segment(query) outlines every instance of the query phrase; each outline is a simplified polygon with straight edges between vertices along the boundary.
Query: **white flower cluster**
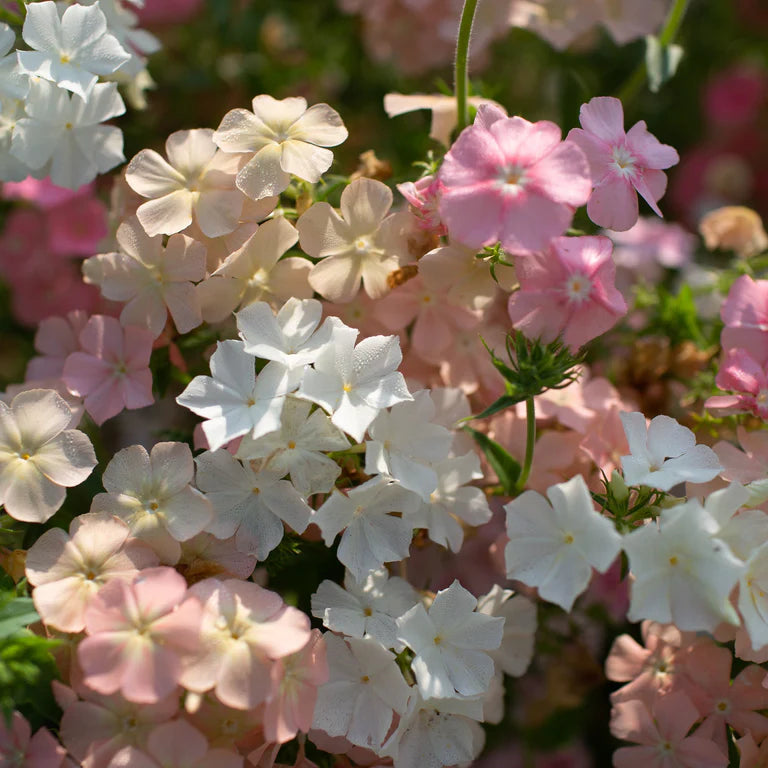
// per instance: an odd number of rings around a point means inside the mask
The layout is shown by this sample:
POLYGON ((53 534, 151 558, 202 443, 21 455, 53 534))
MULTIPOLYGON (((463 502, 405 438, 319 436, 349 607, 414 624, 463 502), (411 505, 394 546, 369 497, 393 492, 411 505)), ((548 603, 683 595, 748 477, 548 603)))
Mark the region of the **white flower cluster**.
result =
POLYGON ((19 181, 30 175, 36 178, 49 176, 55 185, 76 189, 124 161, 122 131, 103 123, 125 112, 125 105, 117 89, 120 82, 140 94, 141 84, 152 82, 145 70, 146 56, 159 50, 159 42, 147 32, 137 28, 137 16, 119 0, 86 0, 70 5, 46 1, 27 4, 22 34, 26 49, 18 47, 15 33, 8 24, 0 23, 0 181, 19 181))

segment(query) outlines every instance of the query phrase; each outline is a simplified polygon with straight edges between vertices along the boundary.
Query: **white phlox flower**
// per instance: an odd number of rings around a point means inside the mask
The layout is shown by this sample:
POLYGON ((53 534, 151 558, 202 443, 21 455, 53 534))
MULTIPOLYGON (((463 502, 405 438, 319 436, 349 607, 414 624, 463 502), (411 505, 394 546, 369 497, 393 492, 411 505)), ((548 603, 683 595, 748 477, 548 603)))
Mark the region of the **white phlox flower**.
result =
POLYGON ((359 331, 348 327, 336 318, 329 318, 328 323, 332 323, 331 339, 318 353, 312 369, 307 370, 296 396, 316 403, 330 413, 332 422, 360 443, 366 430, 381 410, 397 403, 413 400, 403 377, 397 370, 402 358, 398 336, 374 336, 366 338, 355 346, 359 331))
POLYGON ((114 82, 94 85, 87 102, 75 94, 71 94, 44 80, 32 80, 26 105, 26 116, 17 121, 11 142, 11 153, 32 169, 36 177, 49 176, 54 185, 75 189, 91 181, 100 173, 104 173, 124 161, 122 132, 117 127, 100 124, 124 113, 125 106, 114 82))
POLYGON ((720 528, 716 520, 694 499, 683 504, 662 510, 658 523, 651 521, 624 537, 623 548, 629 559, 630 570, 634 578, 631 589, 631 599, 628 617, 631 621, 649 619, 663 623, 673 623, 682 630, 713 632, 720 622, 739 624, 738 616, 729 599, 729 595, 744 571, 744 565, 718 536, 720 528))
POLYGON ((344 493, 334 489, 332 494, 314 514, 312 520, 320 529, 326 545, 330 546, 338 533, 343 532, 337 553, 338 560, 345 565, 358 581, 362 581, 369 572, 377 569, 387 562, 399 561, 407 557, 412 537, 412 526, 408 517, 415 509, 418 503, 418 497, 395 483, 382 477, 376 477, 344 493), (390 513, 402 513, 398 517, 390 513))
POLYGON ((281 474, 247 463, 240 462, 225 450, 206 452, 197 457, 197 484, 215 508, 216 514, 206 530, 222 540, 234 535, 238 550, 256 556, 260 562, 280 543, 284 534, 284 521, 297 533, 302 533, 308 525, 311 509, 289 481, 283 480, 281 474))
MULTIPOLYGON (((20 181, 26 178, 32 172, 29 167, 11 153, 13 135, 18 121, 26 116, 23 101, 0 93, 0 181, 20 181)), ((4 73, 0 72, 0 81, 4 73)))
POLYGON ((291 174, 314 184, 333 162, 333 153, 325 148, 340 144, 349 136, 338 113, 326 104, 318 104, 308 108, 305 98, 293 96, 279 101, 268 95, 258 95, 252 101, 253 113, 243 109, 232 110, 225 115, 212 138, 222 150, 229 153, 250 153, 251 157, 237 175, 237 187, 252 199, 278 195, 288 187, 291 174))
POLYGON ((370 749, 378 754, 391 726, 394 712, 401 716, 406 710, 410 695, 410 690, 397 665, 394 655, 374 640, 356 639, 346 640, 327 632, 325 636, 330 679, 319 688, 312 727, 320 729, 333 737, 344 736, 353 744, 370 749))
POLYGON ((18 52, 19 64, 23 71, 51 82, 78 95, 85 101, 89 100, 99 76, 112 74, 131 59, 130 55, 108 31, 106 18, 97 3, 89 7, 79 4, 69 5, 60 17, 56 3, 50 0, 28 4, 22 32, 23 40, 34 50, 18 52))
POLYGON ((451 433, 444 427, 432 422, 435 412, 435 407, 427 390, 422 390, 414 395, 413 400, 392 406, 390 410, 380 412, 368 428, 371 440, 366 442, 365 471, 369 474, 381 473, 393 477, 405 488, 419 494, 426 502, 438 486, 438 475, 434 465, 448 456, 453 440, 451 433))
POLYGON ((494 664, 487 652, 499 648, 503 635, 504 618, 475 612, 478 600, 455 580, 450 587, 437 592, 428 613, 421 602, 397 619, 398 638, 416 654, 411 664, 422 698, 478 697, 485 693, 494 674, 494 664))
POLYGON ((281 476, 289 475, 295 489, 306 498, 315 493, 329 493, 341 472, 339 464, 322 452, 344 450, 349 447, 349 439, 331 421, 324 411, 317 409, 310 414, 313 404, 288 396, 282 411, 280 429, 254 440, 248 435, 244 435, 236 452, 237 457, 245 460, 264 459, 264 468, 277 472, 281 476))
POLYGON ((216 450, 235 438, 249 433, 253 439, 280 429, 282 408, 286 397, 295 390, 302 374, 300 370, 291 371, 278 363, 268 363, 256 377, 255 370, 255 359, 244 351, 244 345, 241 341, 227 340, 219 343, 210 360, 211 376, 196 376, 176 399, 177 403, 206 419, 202 427, 211 450, 216 450))
POLYGON ((529 586, 537 587, 542 598, 559 605, 566 611, 570 611, 575 600, 586 588, 591 578, 593 568, 602 573, 606 571, 621 550, 621 537, 611 522, 596 511, 583 477, 577 475, 569 481, 551 486, 547 491, 548 500, 539 493, 529 490, 504 506, 507 516, 507 534, 510 539, 505 548, 505 560, 508 578, 518 580, 529 586))
POLYGON ((67 487, 79 485, 90 475, 97 462, 91 441, 83 432, 69 428, 72 414, 65 401, 53 390, 33 389, 18 393, 8 406, 0 400, 0 501, 6 514, 20 521, 42 523, 49 519, 64 502, 67 487))
POLYGON ((622 467, 627 485, 644 485, 668 491, 675 485, 682 482, 702 483, 710 481, 722 471, 720 461, 712 449, 704 445, 697 445, 694 433, 667 415, 655 416, 647 426, 643 414, 636 412, 621 412, 620 416, 630 449, 630 455, 621 457, 622 467))
POLYGON ((0 98, 24 99, 29 89, 29 76, 20 69, 15 49, 16 35, 8 24, 0 22, 0 98))
POLYGON ((329 580, 323 580, 311 599, 312 615, 322 620, 327 629, 355 638, 372 638, 385 647, 400 652, 405 646, 397 640, 396 619, 415 605, 420 600, 414 588, 406 581, 398 577, 390 577, 386 568, 381 568, 367 574, 364 580, 358 583, 348 570, 344 580, 344 588, 329 580))
POLYGON ((483 476, 477 454, 471 452, 461 456, 446 459, 434 466, 438 480, 436 488, 429 496, 428 502, 423 500, 419 508, 410 519, 414 527, 427 529, 430 540, 455 552, 460 551, 464 538, 464 529, 462 523, 472 526, 483 525, 491 519, 492 515, 485 493, 480 489, 466 484, 483 476))

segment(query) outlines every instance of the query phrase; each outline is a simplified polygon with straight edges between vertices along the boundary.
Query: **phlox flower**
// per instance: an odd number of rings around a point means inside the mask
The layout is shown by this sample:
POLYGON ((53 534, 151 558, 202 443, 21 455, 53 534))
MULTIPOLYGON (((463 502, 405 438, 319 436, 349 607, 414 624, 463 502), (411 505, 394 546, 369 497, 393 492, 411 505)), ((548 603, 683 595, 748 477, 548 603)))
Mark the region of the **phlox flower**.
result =
POLYGON ((444 158, 438 177, 443 187, 439 208, 441 217, 452 239, 477 249, 500 241, 505 250, 514 254, 529 254, 543 249, 551 238, 561 235, 569 226, 575 208, 587 202, 591 187, 587 161, 581 149, 571 142, 562 142, 560 128, 547 120, 531 123, 520 117, 507 118, 499 108, 486 105, 479 108, 474 124, 463 131, 444 158))
POLYGON ((726 327, 721 334, 722 348, 739 347, 745 348, 762 361, 764 357, 768 357, 768 290, 768 280, 753 280, 749 275, 742 275, 732 284, 727 297, 720 308, 720 315, 726 327))
POLYGON ((134 539, 129 540, 130 530, 126 524, 108 514, 91 512, 74 518, 70 524, 68 534, 60 528, 51 528, 42 535, 28 551, 26 559, 26 577, 35 588, 32 595, 36 609, 46 624, 63 632, 73 633, 83 631, 85 624, 85 610, 92 596, 108 581, 115 578, 131 581, 141 569, 158 565, 158 559, 151 549, 134 539))
POLYGON ((394 713, 401 715, 405 712, 410 694, 409 688, 396 663, 394 654, 373 640, 350 639, 346 640, 328 632, 324 637, 327 648, 329 680, 319 688, 312 727, 322 730, 330 736, 344 736, 353 744, 377 751, 382 745, 391 726, 394 713))
POLYGON ((45 522, 57 511, 64 501, 67 487, 79 485, 90 475, 97 462, 91 441, 82 431, 69 429, 72 414, 65 401, 53 390, 33 389, 18 393, 9 406, 0 400, 0 500, 6 513, 15 519, 27 522, 45 522))
POLYGON ((699 230, 705 242, 705 246, 710 250, 720 249, 734 251, 741 259, 747 259, 764 251, 768 246, 768 235, 765 231, 760 215, 752 209, 742 206, 725 206, 708 212, 699 222, 699 230))
MULTIPOLYGON (((11 102, 24 99, 28 92, 29 86, 29 76, 22 71, 18 63, 18 58, 16 48, 16 36, 12 28, 4 22, 0 22, 0 98, 4 103, 9 96, 11 102)), ((3 188, 3 197, 7 191, 3 188)))
POLYGON ((202 323, 202 317, 198 297, 193 284, 205 278, 205 253, 202 246, 184 235, 173 235, 164 247, 162 236, 150 237, 134 217, 120 224, 116 235, 119 251, 93 256, 83 263, 84 282, 98 285, 105 298, 126 303, 120 314, 120 321, 124 326, 133 325, 145 328, 156 338, 162 334, 169 312, 179 333, 184 334, 202 323))
POLYGON ((252 574, 257 562, 256 558, 237 549, 234 537, 222 540, 204 531, 181 544, 181 555, 175 567, 185 578, 190 585, 209 577, 215 577, 221 579, 236 578, 247 581, 252 574))
POLYGON ((262 562, 283 539, 285 522, 298 533, 303 533, 309 522, 311 510, 305 501, 289 481, 283 480, 280 472, 260 467, 256 462, 241 463, 225 450, 206 452, 196 457, 198 486, 215 508, 216 514, 206 530, 223 539, 234 535, 238 550, 255 556, 262 562))
POLYGON ((44 80, 32 80, 28 98, 25 103, 26 115, 16 122, 11 145, 11 153, 33 170, 35 175, 49 175, 52 182, 59 186, 75 189, 91 181, 100 173, 104 173, 124 161, 122 133, 119 128, 101 124, 125 112, 125 106, 115 83, 102 83, 94 86, 87 102, 75 94, 70 96, 67 92, 44 80))
POLYGON ((739 753, 741 768, 758 768, 768 760, 768 739, 764 740, 758 745, 751 733, 748 733, 744 736, 735 740, 739 753))
POLYGON ((614 285, 615 269, 611 256, 612 246, 609 239, 602 237, 561 237, 553 240, 548 251, 525 256, 516 261, 516 272, 521 288, 509 297, 508 312, 514 326, 530 338, 540 338, 545 342, 552 342, 560 333, 567 345, 575 350, 612 327, 627 310, 626 301, 614 285))
POLYGON ((665 623, 674 622, 679 629, 713 631, 720 622, 740 623, 736 612, 729 600, 730 593, 744 571, 744 564, 731 551, 725 542, 718 538, 719 524, 695 499, 675 507, 662 510, 659 521, 648 523, 624 537, 623 548, 629 559, 630 569, 635 578, 631 588, 631 601, 628 616, 631 621, 649 619, 665 623))
POLYGON ((212 139, 214 132, 208 128, 173 132, 166 141, 166 153, 168 161, 152 149, 141 150, 129 163, 125 172, 126 183, 136 192, 149 200, 138 207, 135 215, 149 236, 181 232, 195 220, 203 234, 211 238, 228 234, 235 229, 240 216, 244 198, 241 192, 235 188, 235 175, 238 169, 238 157, 218 151, 212 139))
POLYGON ((638 221, 637 191, 657 215, 662 215, 656 203, 666 191, 666 175, 661 171, 680 162, 675 148, 660 143, 648 130, 644 121, 639 121, 625 134, 623 109, 620 101, 612 97, 596 97, 580 107, 581 129, 572 129, 567 137, 583 150, 589 162, 594 189, 587 203, 587 212, 592 221, 600 226, 619 231, 629 230, 638 221))
POLYGON ((721 412, 750 412, 759 418, 768 419, 768 360, 761 363, 753 357, 748 350, 740 348, 729 348, 715 379, 716 385, 721 389, 739 393, 731 395, 716 395, 707 399, 704 407, 721 412))
POLYGON ((708 737, 696 733, 688 737, 689 729, 701 718, 692 701, 683 692, 676 692, 657 698, 650 712, 644 702, 635 700, 617 703, 612 714, 611 731, 615 736, 638 744, 638 746, 622 747, 613 754, 613 765, 617 768, 667 768, 672 765, 681 768, 727 768, 728 759, 708 737))
POLYGON ((194 476, 194 463, 189 446, 184 443, 162 442, 154 445, 150 454, 143 446, 135 445, 123 449, 115 454, 105 469, 102 480, 106 493, 95 494, 90 511, 109 513, 123 520, 130 528, 132 535, 146 542, 158 555, 164 563, 173 564, 178 561, 181 551, 180 542, 191 538, 202 531, 213 517, 213 507, 201 492, 191 486, 194 476))
POLYGON ((65 361, 62 377, 70 392, 84 398, 85 408, 98 425, 121 412, 124 408, 131 409, 143 408, 153 403, 152 386, 152 376, 149 366, 153 337, 148 330, 135 326, 122 327, 116 318, 94 314, 79 334, 80 350, 70 354, 65 361))
MULTIPOLYGON (((11 153, 12 143, 17 123, 21 119, 26 117, 24 102, 20 99, 13 98, 0 92, 0 178, 9 182, 21 182, 31 172, 31 168, 24 162, 11 153)), ((0 78, 6 73, 0 70, 0 78)))
POLYGON ((479 696, 487 690, 494 672, 494 663, 486 652, 499 648, 503 634, 504 619, 476 612, 477 599, 456 581, 449 587, 437 593, 428 612, 420 602, 397 619, 398 639, 414 651, 415 656, 411 664, 421 696, 425 698, 446 698, 479 696))
POLYGON ((409 204, 409 209, 415 218, 418 228, 437 235, 446 235, 447 231, 441 221, 438 208, 440 188, 440 184, 435 176, 430 175, 422 177, 415 182, 405 182, 398 184, 397 188, 409 204))
POLYGON ((327 682, 329 677, 324 634, 315 628, 311 633, 308 642, 299 650, 289 655, 282 655, 271 668, 272 687, 264 711, 264 733, 267 739, 279 743, 285 743, 295 737, 298 731, 307 732, 312 726, 317 696, 318 687, 327 682))
POLYGON ((278 594, 247 581, 207 579, 193 586, 189 591, 203 604, 200 650, 186 658, 179 680, 184 687, 200 693, 213 689, 218 699, 224 704, 235 709, 252 709, 267 699, 271 689, 271 670, 276 660, 300 650, 310 639, 309 618, 300 611, 286 605, 278 594))
POLYGON ((244 351, 244 342, 228 340, 219 343, 210 360, 211 376, 196 376, 176 399, 178 404, 205 418, 202 428, 211 450, 215 450, 237 437, 250 433, 254 439, 279 429, 284 399, 295 390, 302 375, 300 368, 292 371, 275 362, 268 363, 256 377, 255 358, 244 351))
POLYGON ((344 588, 328 580, 323 581, 311 598, 312 615, 322 620, 326 628, 353 638, 371 638, 386 648, 393 648, 399 652, 405 646, 397 640, 396 619, 415 605, 419 599, 417 593, 407 581, 398 577, 390 577, 385 567, 370 572, 359 583, 348 570, 344 580, 344 588))
POLYGON ((198 286, 198 291, 204 319, 208 322, 219 322, 226 319, 237 308, 259 301, 280 305, 292 297, 308 300, 312 295, 312 290, 307 281, 312 265, 307 259, 299 257, 280 258, 298 241, 298 232, 283 216, 262 223, 251 236, 219 265, 210 277, 198 286))
POLYGON ((702 483, 711 480, 718 475, 722 468, 716 454, 706 445, 697 445, 693 432, 667 415, 655 416, 647 426, 645 418, 640 412, 622 412, 620 415, 631 454, 620 458, 627 485, 645 485, 667 491, 677 484, 683 482, 702 483))
POLYGON ((338 560, 347 567, 358 582, 362 582, 366 574, 379 568, 386 562, 398 561, 407 557, 412 537, 412 524, 408 518, 418 504, 418 496, 404 489, 392 481, 378 476, 344 493, 334 489, 331 495, 315 513, 312 520, 320 529, 326 545, 330 547, 339 532, 343 531, 337 554, 338 560), (402 516, 394 516, 392 512, 399 512, 402 516))
POLYGON ((357 295, 362 281, 365 292, 372 298, 380 298, 388 291, 387 276, 409 260, 407 229, 411 221, 410 215, 406 213, 387 215, 393 203, 393 192, 382 182, 364 177, 355 180, 343 190, 340 201, 340 215, 327 202, 314 203, 297 221, 301 248, 309 255, 321 260, 313 266, 308 280, 313 289, 331 302, 349 302, 357 295))
POLYGON ((98 5, 86 6, 78 4, 68 6, 60 16, 55 2, 47 1, 34 3, 26 12, 22 33, 24 40, 33 51, 18 51, 19 64, 24 72, 56 83, 59 87, 73 92, 85 101, 89 100, 99 76, 112 74, 127 62, 131 57, 113 35, 108 32, 107 20, 98 5))
POLYGON ((550 487, 547 492, 548 501, 536 491, 527 491, 504 506, 507 516, 507 533, 509 540, 504 552, 508 578, 520 580, 529 586, 538 587, 541 597, 557 604, 567 611, 571 610, 575 598, 585 590, 591 577, 593 568, 602 573, 606 571, 621 549, 621 538, 610 521, 596 511, 582 476, 577 475, 569 481, 550 487))
POLYGON ((0 719, 0 766, 11 768, 18 766, 25 768, 59 768, 66 757, 66 751, 51 734, 46 728, 40 728, 32 737, 29 723, 20 712, 14 711, 11 717, 0 719))
POLYGON ((243 109, 231 110, 225 115, 213 136, 213 142, 226 153, 250 153, 248 161, 236 175, 237 188, 252 199, 278 195, 288 187, 291 174, 315 184, 333 162, 333 153, 325 148, 340 144, 349 136, 338 113, 326 104, 317 104, 308 109, 306 100, 300 96, 277 100, 268 95, 258 95, 252 101, 253 113, 243 109))
POLYGON ((200 643, 200 627, 202 607, 199 599, 188 594, 185 580, 171 568, 161 567, 144 570, 129 583, 118 579, 110 581, 93 597, 85 612, 86 636, 78 645, 78 659, 83 671, 83 683, 102 695, 119 692, 129 701, 141 703, 156 703, 176 689, 182 670, 182 660, 198 651, 200 643))
POLYGON ((43 320, 36 331, 34 342, 35 349, 40 355, 31 359, 27 365, 26 380, 36 380, 52 378, 59 378, 62 374, 65 360, 68 355, 80 349, 79 340, 79 335, 87 322, 88 318, 87 314, 81 310, 73 310, 63 317, 50 317, 43 320))
POLYGON ((365 338, 355 346, 359 331, 331 319, 332 336, 317 355, 313 368, 306 370, 296 396, 316 403, 330 413, 332 422, 358 442, 362 442, 365 432, 378 413, 384 408, 413 399, 407 388, 403 375, 396 370, 403 359, 398 338, 394 336, 376 336, 365 338))

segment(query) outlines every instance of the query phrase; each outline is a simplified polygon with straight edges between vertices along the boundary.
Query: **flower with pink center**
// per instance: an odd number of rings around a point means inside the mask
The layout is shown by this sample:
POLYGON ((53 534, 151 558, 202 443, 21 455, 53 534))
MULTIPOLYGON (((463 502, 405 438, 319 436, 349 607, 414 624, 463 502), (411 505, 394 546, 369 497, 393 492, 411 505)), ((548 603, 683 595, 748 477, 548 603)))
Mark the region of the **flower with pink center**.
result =
POLYGON ((147 329, 133 326, 123 328, 114 317, 96 315, 91 317, 79 336, 82 351, 71 353, 65 361, 62 378, 72 393, 84 397, 85 408, 98 425, 121 412, 124 408, 132 409, 142 408, 153 403, 152 386, 152 376, 149 366, 153 337, 147 329))
POLYGON ((510 296, 508 308, 513 325, 530 338, 539 338, 548 343, 562 333, 564 342, 574 350, 608 330, 627 310, 626 302, 614 285, 615 269, 611 256, 611 241, 603 237, 561 237, 554 239, 548 252, 534 254, 518 260, 516 269, 521 289, 510 296))
POLYGON ((28 364, 26 374, 26 381, 53 378, 59 378, 62 374, 65 361, 69 354, 80 350, 79 335, 89 319, 87 314, 81 310, 73 310, 63 317, 50 317, 43 320, 38 327, 34 341, 35 350, 41 355, 31 359, 28 364))
POLYGON ((587 202, 591 187, 589 168, 584 154, 574 142, 561 141, 561 129, 547 120, 531 123, 520 117, 507 118, 500 109, 486 104, 479 109, 474 124, 463 131, 445 157, 437 178, 443 186, 439 207, 440 215, 452 239, 476 249, 500 241, 505 250, 514 254, 529 254, 544 249, 551 238, 561 235, 569 227, 575 208, 587 202))
POLYGON ((656 699, 651 711, 640 699, 618 703, 612 713, 611 730, 614 735, 625 740, 634 742, 639 746, 623 747, 614 752, 613 765, 617 768, 715 768, 725 768, 729 764, 727 756, 721 752, 711 739, 697 732, 688 737, 689 730, 699 719, 699 713, 690 699, 683 692, 675 692, 656 699))
POLYGON ((624 118, 622 103, 614 97, 595 97, 580 108, 581 129, 572 129, 567 137, 585 152, 589 163, 594 189, 587 203, 587 212, 591 220, 600 226, 619 231, 630 229, 638 221, 638 203, 636 193, 640 194, 657 215, 662 216, 657 203, 666 190, 667 180, 663 170, 680 162, 675 148, 660 143, 648 130, 644 121, 639 121, 626 133, 624 129, 624 118))
POLYGON ((86 637, 78 645, 78 659, 82 668, 84 684, 103 695, 120 691, 127 700, 142 703, 155 703, 174 691, 182 674, 182 662, 199 651, 202 608, 199 598, 188 593, 185 579, 170 567, 145 569, 130 582, 111 580, 94 597, 85 611, 86 637))
POLYGON ((105 583, 115 578, 131 581, 141 569, 158 565, 158 559, 149 548, 134 539, 129 539, 130 530, 126 524, 110 515, 96 512, 78 516, 70 523, 69 534, 59 528, 51 528, 40 537, 26 555, 26 576, 34 587, 33 598, 36 609, 46 624, 63 632, 81 632, 85 625, 85 610, 91 598, 105 583))
POLYGON ((66 755, 66 751, 56 740, 46 728, 40 728, 32 737, 29 723, 20 712, 14 711, 9 723, 5 717, 0 718, 0 766, 10 768, 59 768, 66 755))
POLYGON ((193 586, 190 591, 203 603, 200 650, 186 659, 180 678, 181 684, 188 689, 200 693, 212 690, 223 704, 238 710, 253 709, 270 697, 272 668, 276 660, 301 650, 310 639, 309 618, 300 611, 285 605, 280 596, 253 583, 233 579, 222 582, 216 579, 207 579, 193 586))
POLYGON ((706 408, 713 409, 717 412, 731 413, 750 412, 759 418, 768 420, 768 361, 758 362, 745 348, 730 348, 718 372, 715 382, 719 388, 738 393, 731 395, 718 395, 708 398, 705 404, 706 408))

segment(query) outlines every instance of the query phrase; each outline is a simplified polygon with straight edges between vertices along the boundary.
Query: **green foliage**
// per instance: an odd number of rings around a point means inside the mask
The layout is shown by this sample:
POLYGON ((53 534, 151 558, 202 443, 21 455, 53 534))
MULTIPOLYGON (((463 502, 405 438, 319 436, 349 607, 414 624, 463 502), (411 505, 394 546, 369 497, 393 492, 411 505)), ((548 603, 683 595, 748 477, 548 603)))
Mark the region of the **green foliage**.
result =
POLYGON ((521 465, 499 444, 480 431, 465 426, 465 430, 471 434, 483 452, 499 479, 504 495, 513 495, 521 472, 521 465))
MULTIPOLYGON (((672 347, 684 341, 691 341, 701 348, 707 347, 711 342, 712 330, 707 334, 702 326, 695 303, 693 291, 689 285, 683 285, 676 295, 664 287, 642 288, 638 290, 636 305, 640 309, 651 309, 652 313, 645 333, 668 336, 672 347)), ((715 339, 719 330, 714 330, 715 339)))

